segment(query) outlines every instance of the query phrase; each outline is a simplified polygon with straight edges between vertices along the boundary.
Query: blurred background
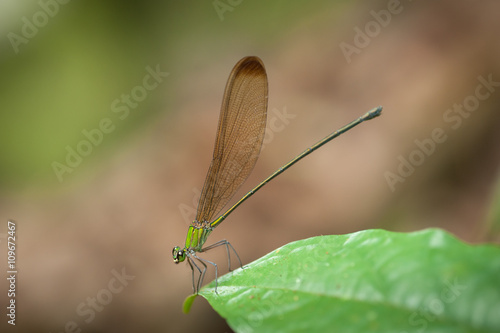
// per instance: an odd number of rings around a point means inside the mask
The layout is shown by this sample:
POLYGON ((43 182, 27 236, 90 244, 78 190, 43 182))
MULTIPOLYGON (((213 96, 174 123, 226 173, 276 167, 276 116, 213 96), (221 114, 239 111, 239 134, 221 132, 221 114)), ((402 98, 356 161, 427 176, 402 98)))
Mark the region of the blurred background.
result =
MULTIPOLYGON (((0 261, 3 272, 7 261, 6 237, 8 218, 17 221, 17 332, 144 332, 227 332, 231 331, 203 298, 197 298, 189 315, 181 313, 182 300, 192 291, 191 273, 187 264, 174 265, 170 256, 173 246, 183 244, 209 166, 224 86, 232 68, 243 56, 256 55, 263 59, 269 78, 268 126, 264 146, 254 171, 232 202, 310 145, 374 107, 383 105, 383 116, 363 124, 320 149, 270 183, 236 210, 211 236, 208 243, 228 238, 246 264, 289 242, 323 234, 343 234, 374 228, 406 232, 432 227, 443 228, 468 243, 500 242, 500 166, 500 26, 498 1, 342 1, 226 0, 204 1, 23 1, 5 0, 0 3, 0 261)), ((216 249, 204 255, 226 271, 224 249, 216 249)), ((7 306, 5 278, 1 281, 0 307, 7 306)), ((14 331, 3 316, 0 327, 14 331)))

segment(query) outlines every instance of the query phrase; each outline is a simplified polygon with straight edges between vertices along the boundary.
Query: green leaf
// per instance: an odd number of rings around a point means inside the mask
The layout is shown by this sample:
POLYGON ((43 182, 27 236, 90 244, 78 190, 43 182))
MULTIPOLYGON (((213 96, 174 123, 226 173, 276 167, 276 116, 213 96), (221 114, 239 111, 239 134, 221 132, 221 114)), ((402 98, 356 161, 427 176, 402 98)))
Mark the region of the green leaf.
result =
POLYGON ((185 300, 182 307, 183 313, 187 314, 189 313, 191 308, 194 301, 197 296, 196 294, 190 294, 185 300))
POLYGON ((237 332, 437 332, 500 332, 500 248, 492 245, 473 246, 463 243, 442 230, 431 229, 413 233, 396 233, 380 230, 370 230, 347 235, 316 237, 288 244, 244 267, 219 278, 216 295, 214 281, 199 292, 229 324, 237 332))

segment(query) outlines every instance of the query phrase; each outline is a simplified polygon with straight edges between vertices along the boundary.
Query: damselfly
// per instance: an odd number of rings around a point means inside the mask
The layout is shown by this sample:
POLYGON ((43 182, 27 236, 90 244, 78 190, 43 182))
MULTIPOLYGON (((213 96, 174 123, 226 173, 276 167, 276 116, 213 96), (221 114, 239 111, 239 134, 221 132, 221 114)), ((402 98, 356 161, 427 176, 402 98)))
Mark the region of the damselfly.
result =
POLYGON ((203 247, 210 233, 231 213, 241 204, 266 184, 300 160, 336 137, 356 126, 362 122, 379 116, 382 110, 381 106, 371 110, 362 116, 336 131, 310 147, 280 168, 250 191, 224 213, 215 219, 214 218, 228 202, 250 174, 260 153, 266 126, 268 90, 267 75, 262 61, 257 57, 252 56, 241 59, 234 67, 229 77, 225 90, 219 120, 213 156, 200 197, 195 220, 190 224, 184 247, 175 246, 172 253, 175 264, 187 259, 192 271, 193 290, 196 294, 202 285, 207 268, 207 263, 215 267, 215 291, 217 292, 218 265, 211 261, 200 257, 196 254, 221 246, 226 246, 229 270, 231 270, 230 249, 234 252, 241 266, 241 260, 231 244, 225 239, 217 242, 209 246, 203 247), (199 274, 196 284, 194 274, 195 268, 199 274))

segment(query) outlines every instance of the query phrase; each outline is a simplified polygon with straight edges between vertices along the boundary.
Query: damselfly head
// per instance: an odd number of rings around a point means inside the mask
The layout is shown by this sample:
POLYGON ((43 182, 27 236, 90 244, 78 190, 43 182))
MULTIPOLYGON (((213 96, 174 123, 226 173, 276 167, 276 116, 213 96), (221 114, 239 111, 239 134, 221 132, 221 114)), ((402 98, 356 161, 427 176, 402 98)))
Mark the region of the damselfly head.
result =
POLYGON ((177 263, 182 262, 184 261, 186 257, 186 253, 184 249, 182 249, 178 246, 174 247, 172 252, 173 258, 174 263, 179 264, 177 263))

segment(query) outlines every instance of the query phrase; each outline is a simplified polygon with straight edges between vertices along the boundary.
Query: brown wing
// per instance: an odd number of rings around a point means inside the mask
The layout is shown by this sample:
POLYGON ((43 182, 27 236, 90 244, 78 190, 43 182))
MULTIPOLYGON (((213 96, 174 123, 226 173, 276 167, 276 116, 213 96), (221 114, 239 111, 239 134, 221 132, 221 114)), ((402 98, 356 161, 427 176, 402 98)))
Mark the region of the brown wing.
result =
POLYGON ((218 126, 213 156, 199 201, 196 218, 197 222, 211 221, 214 216, 223 208, 250 174, 258 158, 262 144, 266 125, 268 89, 267 77, 263 63, 258 57, 245 57, 238 62, 233 69, 226 85, 218 126))

